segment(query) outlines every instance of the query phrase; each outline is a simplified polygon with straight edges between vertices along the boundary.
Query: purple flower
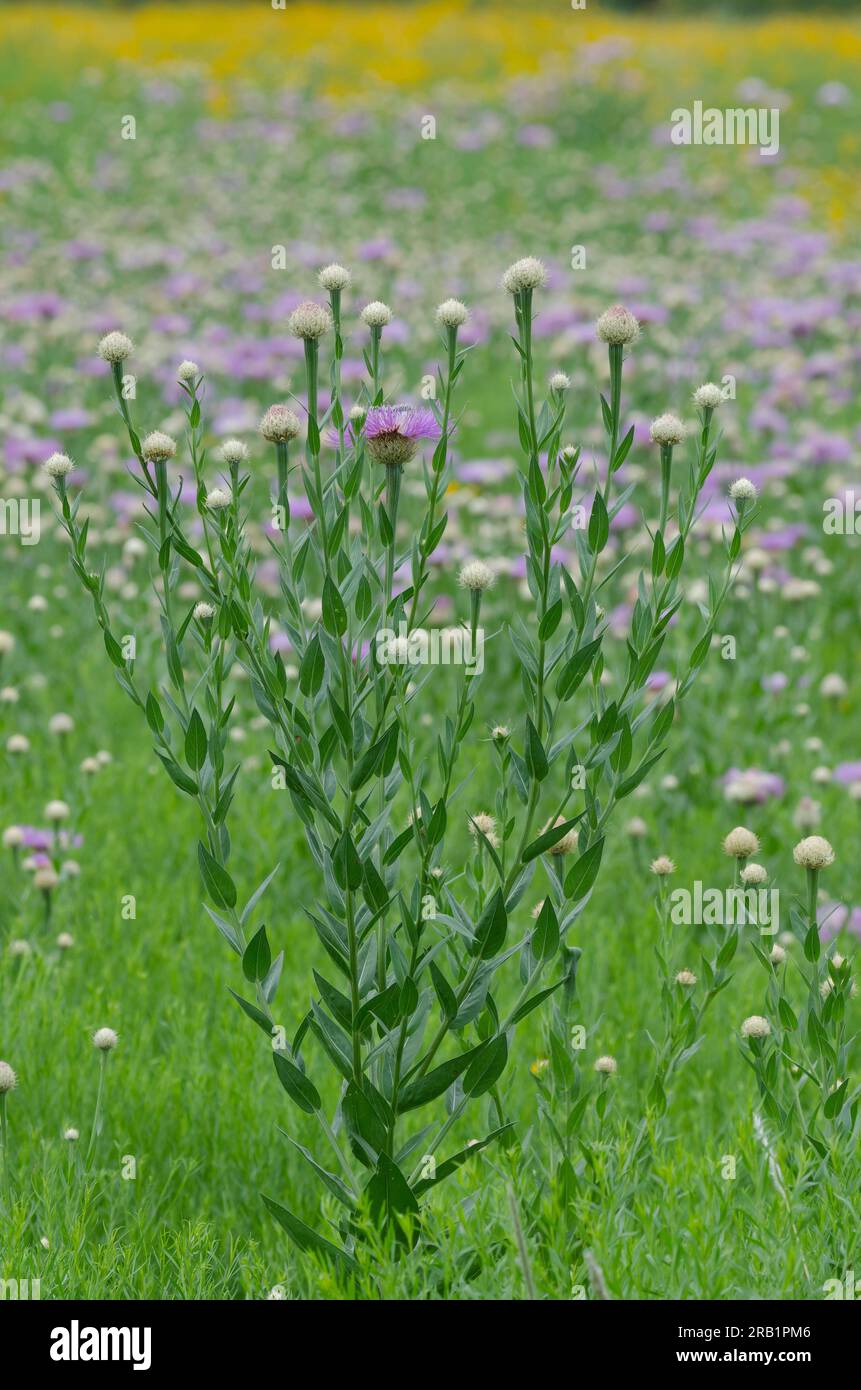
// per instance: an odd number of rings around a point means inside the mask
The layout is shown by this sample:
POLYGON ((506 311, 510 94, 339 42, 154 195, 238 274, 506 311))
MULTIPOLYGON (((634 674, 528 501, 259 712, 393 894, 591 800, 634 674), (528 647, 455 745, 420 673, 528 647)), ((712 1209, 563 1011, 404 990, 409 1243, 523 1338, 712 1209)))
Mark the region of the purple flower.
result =
POLYGON ((422 439, 435 440, 440 437, 441 429, 431 410, 421 407, 382 405, 368 410, 364 429, 371 455, 378 462, 398 467, 413 458, 422 439))

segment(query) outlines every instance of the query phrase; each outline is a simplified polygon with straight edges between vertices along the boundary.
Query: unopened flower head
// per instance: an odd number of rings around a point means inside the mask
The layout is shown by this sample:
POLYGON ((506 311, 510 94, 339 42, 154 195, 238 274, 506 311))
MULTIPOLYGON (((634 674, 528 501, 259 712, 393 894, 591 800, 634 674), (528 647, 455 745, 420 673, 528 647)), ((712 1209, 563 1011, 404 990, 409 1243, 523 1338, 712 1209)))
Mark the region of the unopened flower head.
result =
POLYGON ((652 442, 664 446, 674 446, 683 442, 686 436, 686 431, 683 422, 671 413, 665 413, 653 420, 650 427, 650 435, 652 442))
POLYGON ((552 374, 549 380, 550 389, 557 392, 563 392, 568 390, 571 384, 571 380, 569 376, 560 370, 552 374))
POLYGON ((365 425, 365 435, 368 442, 368 450, 377 462, 391 466, 398 466, 412 460, 422 439, 435 440, 439 438, 441 429, 432 411, 426 408, 416 408, 404 405, 383 405, 368 409, 365 425))
POLYGON ((350 270, 337 263, 331 263, 320 270, 318 274, 318 280, 322 288, 329 292, 343 290, 349 286, 352 278, 350 270))
POLYGON ((489 565, 480 560, 474 560, 465 564, 461 569, 458 576, 458 582, 461 587, 474 591, 483 592, 492 587, 496 579, 496 575, 489 565))
POLYGON ((491 737, 497 742, 504 742, 510 738, 511 731, 508 725, 495 725, 491 731, 491 737))
POLYGON ((793 859, 796 864, 807 869, 819 870, 835 863, 835 853, 830 843, 823 837, 815 835, 801 840, 793 849, 793 859))
POLYGON ((322 337, 332 326, 331 314, 327 306, 311 301, 305 301, 295 308, 288 319, 288 330, 292 336, 305 340, 316 340, 322 337))
POLYGON ((67 803, 61 800, 51 800, 46 805, 44 809, 45 818, 51 821, 58 821, 67 819, 70 813, 70 809, 67 803))
MULTIPOLYGON (((576 828, 572 827, 559 839, 549 847, 549 854, 556 856, 561 856, 575 852, 578 847, 578 837, 576 828)), ((554 828, 564 824, 566 818, 560 815, 553 823, 554 828)), ((552 827, 548 824, 544 830, 548 830, 552 827)))
POLYGON ((200 375, 200 369, 197 363, 191 360, 187 359, 181 362, 177 368, 177 379, 186 385, 190 385, 198 379, 200 375))
POLYGON ((743 827, 735 827, 723 840, 723 850, 727 855, 740 859, 746 859, 758 852, 760 845, 758 837, 751 831, 743 827))
POLYGON ((231 504, 232 498, 230 493, 224 489, 216 488, 210 491, 206 497, 206 505, 213 510, 222 510, 228 508, 231 504))
POLYGON ((756 486, 749 480, 743 477, 734 481, 729 488, 729 495, 732 500, 739 501, 746 501, 753 500, 758 496, 756 486))
POLYGON ((0 1060, 0 1094, 6 1094, 15 1088, 17 1084, 17 1076, 15 1072, 7 1062, 0 1060))
POLYGON ((71 459, 65 453, 55 452, 47 459, 43 466, 44 470, 50 477, 54 478, 65 477, 73 470, 74 465, 71 459))
POLYGON ((299 418, 289 407, 283 404, 275 404, 266 411, 260 422, 259 429, 264 438, 273 443, 281 443, 290 441, 298 435, 301 427, 299 418))
POLYGON ((104 1027, 97 1030, 93 1035, 92 1041, 95 1047, 99 1050, 105 1052, 109 1051, 116 1047, 118 1040, 118 1035, 112 1028, 104 1027))
POLYGON ((675 872, 676 868, 675 862, 667 856, 659 856, 650 865, 652 873, 660 877, 669 876, 675 872))
POLYGON ((98 354, 104 360, 112 364, 121 363, 133 353, 134 347, 132 340, 125 334, 118 331, 107 333, 100 341, 98 347, 98 354))
POLYGON ((762 1016, 754 1015, 745 1019, 741 1026, 741 1033, 744 1038, 763 1038, 771 1034, 771 1026, 768 1019, 762 1016))
POLYGON ((481 834, 489 839, 495 838, 496 826, 495 818, 487 812, 479 812, 474 815, 470 814, 468 818, 470 831, 476 839, 481 834))
POLYGON ((56 734, 66 734, 72 731, 74 727, 74 721, 70 715, 61 712, 52 716, 48 724, 49 732, 56 734))
POLYGON ((714 383, 703 383, 693 394, 694 403, 701 408, 712 410, 718 407, 724 400, 723 392, 719 386, 714 383))
POLYGON ((636 839, 645 837, 649 831, 646 822, 640 817, 635 816, 626 822, 624 828, 626 834, 632 838, 636 839))
POLYGON ((764 866, 757 863, 749 863, 741 870, 740 877, 742 883, 746 886, 758 886, 766 882, 768 878, 768 873, 764 866))
POLYGON ((526 257, 518 260, 508 267, 502 278, 502 285, 505 290, 514 295, 524 291, 530 291, 543 286, 547 279, 547 272, 543 263, 535 257, 526 257))
POLYGON ((678 972, 676 976, 676 983, 684 987, 690 988, 695 986, 697 982, 697 977, 694 973, 687 969, 683 969, 678 972))
POLYGON ((774 965, 778 965, 784 963, 787 957, 786 951, 780 944, 775 944, 770 953, 770 960, 774 965))
POLYGON ((4 830, 2 838, 2 842, 5 848, 15 849, 23 845, 25 837, 23 829, 17 826, 11 826, 4 830))
POLYGON ((74 948, 74 938, 69 932, 62 932, 57 936, 56 943, 60 950, 68 950, 74 948))
POLYGON ((829 673, 823 677, 819 687, 819 692, 823 697, 836 699, 844 697, 848 692, 848 687, 846 682, 840 674, 836 673, 829 673))
POLYGON ((49 866, 45 866, 36 870, 33 877, 33 886, 47 895, 56 888, 60 881, 59 876, 53 868, 49 866))
POLYGON ((594 1062, 594 1070, 599 1073, 610 1075, 615 1074, 618 1068, 616 1059, 608 1054, 600 1057, 594 1062))
POLYGON ((73 1127, 69 1127, 64 1130, 63 1137, 66 1142, 76 1142, 80 1137, 78 1129, 73 1127))
POLYGON ((360 425, 364 422, 367 412, 366 407, 356 404, 351 407, 349 411, 349 418, 352 424, 360 425))
POLYGON ((436 310, 436 320, 442 326, 448 328, 457 328, 465 325, 469 318, 469 310, 463 302, 455 298, 449 298, 441 303, 436 310))
POLYGON ((382 301, 372 301, 363 308, 360 316, 364 324, 371 329, 381 329, 391 323, 393 316, 392 309, 382 301))
POLYGON ((221 447, 221 455, 224 462, 229 465, 244 463, 248 458, 248 447, 240 440, 232 438, 225 441, 221 447))
POLYGON ((599 339, 607 344, 617 346, 630 345, 636 342, 640 335, 640 325, 638 320, 628 309, 621 305, 614 305, 607 309, 596 321, 596 332, 599 339))
POLYGON ((177 448, 176 442, 172 437, 161 431, 153 431, 146 436, 141 444, 141 451, 144 458, 147 462, 158 463, 167 461, 175 456, 177 448))
POLYGON ((215 613, 215 609, 213 605, 205 601, 200 601, 195 606, 193 610, 193 617, 199 622, 207 622, 211 620, 215 613))

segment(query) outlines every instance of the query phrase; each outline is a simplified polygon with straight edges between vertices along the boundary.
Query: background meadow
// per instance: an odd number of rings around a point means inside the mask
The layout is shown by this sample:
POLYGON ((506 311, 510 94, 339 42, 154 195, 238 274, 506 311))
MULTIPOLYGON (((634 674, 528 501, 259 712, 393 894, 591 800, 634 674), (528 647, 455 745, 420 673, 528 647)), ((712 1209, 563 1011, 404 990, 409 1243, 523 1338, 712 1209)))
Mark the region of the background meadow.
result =
MULTIPOLYGON (((137 634, 140 672, 155 668, 158 637, 135 521, 139 503, 97 339, 118 327, 135 339, 139 420, 182 435, 176 364, 190 356, 206 371, 209 443, 237 434, 253 447, 249 505, 274 615, 279 597, 265 542, 271 462, 254 433, 263 408, 301 388, 301 346, 284 328, 294 305, 316 292, 316 269, 335 258, 353 269, 343 373, 347 394, 364 374, 358 307, 380 297, 396 311, 386 335, 386 390, 416 400, 439 355, 434 306, 454 294, 472 307, 445 544, 433 583, 441 623, 464 611, 453 576, 476 553, 500 569, 483 614, 491 633, 525 609, 508 297, 499 290, 501 271, 519 255, 540 255, 551 272, 534 328, 539 371, 569 373, 568 431, 588 459, 601 453, 598 395, 606 367, 592 325, 608 302, 628 303, 645 331, 626 369, 626 423, 637 427, 624 478, 636 492, 615 523, 604 567, 625 559, 607 607, 623 633, 644 517, 654 519, 659 480, 647 423, 667 408, 692 419, 691 390, 731 377, 736 397, 720 408, 723 442, 698 533, 702 575, 720 544, 729 481, 742 473, 760 488, 760 508, 721 628, 736 641, 732 661, 715 649, 677 724, 670 752, 616 821, 597 888, 570 944, 580 946, 578 1018, 587 1027, 587 1065, 606 1052, 617 1057, 609 1124, 594 1150, 600 1171, 563 1207, 544 1177, 535 1062, 546 1056, 540 1014, 530 1016, 506 1084, 518 1131, 505 1149, 489 1149, 439 1191, 432 1217, 438 1260, 398 1261, 351 1291, 363 1297, 521 1298, 527 1288, 508 1191, 513 1190, 538 1296, 813 1298, 854 1264, 858 1190, 805 1179, 782 1195, 754 1120, 757 1092, 736 1040, 742 1018, 766 1012, 764 971, 746 944, 633 1188, 614 1179, 641 1116, 657 1016, 653 857, 674 859, 673 886, 729 881, 721 839, 739 822, 760 835, 762 860, 785 895, 802 889, 791 846, 818 828, 838 853, 823 877, 822 932, 851 958, 861 935, 861 886, 855 856, 860 811, 857 540, 823 534, 823 502, 856 487, 861 273, 859 249, 858 17, 647 18, 554 6, 302 6, 146 7, 127 12, 4 7, 0 192, 0 497, 42 499, 40 544, 0 536, 0 707, 1 827, 26 826, 26 846, 5 850, 0 909, 0 1053, 19 1073, 9 1108, 14 1195, 0 1223, 0 1277, 42 1278, 42 1297, 264 1298, 345 1296, 330 1269, 298 1257, 260 1204, 265 1190, 317 1225, 320 1194, 275 1127, 308 1137, 259 1058, 265 1044, 228 996, 236 970, 201 906, 194 813, 155 766, 144 729, 115 683, 74 580, 41 465, 54 449, 72 455, 120 631, 137 634), (780 156, 766 161, 749 149, 671 146, 670 112, 694 102, 779 108, 780 156), (45 804, 56 797, 72 808, 49 920, 26 859, 46 847, 45 804), (89 1036, 104 1025, 121 1035, 108 1067, 104 1122, 91 1169, 64 1129, 90 1133, 99 1069, 89 1036), (724 1155, 737 1158, 736 1179, 721 1177, 724 1155)), ((302 1015, 321 950, 302 912, 315 880, 289 800, 271 789, 265 734, 250 691, 237 684, 240 756, 233 873, 248 891, 280 860, 265 917, 272 943, 287 954, 279 1008, 291 1024, 302 1015)), ((491 642, 479 711, 487 728, 512 718, 516 679, 491 642)), ((483 810, 493 798, 490 758, 477 758, 461 810, 483 810)), ((677 624, 693 638, 699 621, 695 578, 677 624)), ((688 966, 698 967, 701 928, 681 928, 688 966)), ((437 671, 439 711, 451 705, 452 673, 437 671)), ((672 667, 653 675, 655 700, 673 683, 672 667)), ((404 529, 420 485, 406 476, 404 529)))

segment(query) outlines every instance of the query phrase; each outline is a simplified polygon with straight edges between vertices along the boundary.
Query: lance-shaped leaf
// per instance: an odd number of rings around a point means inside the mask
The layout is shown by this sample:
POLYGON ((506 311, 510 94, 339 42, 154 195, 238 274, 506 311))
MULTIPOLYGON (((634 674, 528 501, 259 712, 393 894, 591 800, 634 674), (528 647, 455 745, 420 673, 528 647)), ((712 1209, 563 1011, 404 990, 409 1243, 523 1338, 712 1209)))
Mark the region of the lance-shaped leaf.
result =
POLYGON ((195 772, 200 770, 206 760, 207 752, 207 736, 204 724, 196 709, 194 709, 189 720, 185 738, 185 754, 188 765, 195 772))
POLYGON ((348 830, 344 830, 336 844, 332 856, 332 862, 336 880, 341 889, 349 889, 355 891, 361 887, 363 879, 363 868, 354 843, 348 830))
POLYGON ((473 1157, 505 1133, 514 1128, 513 1122, 507 1124, 493 1131, 483 1139, 456 1153, 440 1164, 433 1167, 433 1176, 422 1178, 414 1185, 413 1192, 417 1197, 452 1174, 469 1159, 473 1157))
POLYGON ((379 1155, 377 1170, 367 1185, 366 1192, 372 1217, 378 1225, 387 1227, 393 1223, 400 1229, 400 1225, 396 1220, 397 1216, 409 1214, 417 1215, 419 1211, 418 1203, 406 1179, 394 1161, 384 1152, 379 1155))
POLYGON ((399 1114, 428 1103, 444 1093, 458 1078, 468 1066, 475 1056, 478 1049, 474 1048, 439 1065, 405 1086, 399 1093, 397 1108, 399 1114))
POLYGON ((237 899, 237 891, 232 879, 226 869, 216 861, 204 844, 198 841, 198 856, 201 875, 206 889, 216 906, 222 909, 234 909, 237 899))
POLYGON ((483 959, 489 959, 498 953, 504 945, 507 929, 507 917, 504 894, 501 888, 497 888, 492 897, 488 900, 483 909, 475 928, 474 940, 476 952, 483 959))
POLYGON ((263 1194, 263 1200, 267 1208, 303 1253, 314 1251, 354 1271, 358 1271, 358 1266, 352 1256, 320 1235, 283 1206, 263 1194))
POLYGON ((531 777, 538 781, 542 781, 548 775, 549 767, 546 753, 540 738, 531 718, 527 715, 526 722, 525 757, 527 767, 531 777))
POLYGON ((549 850, 574 828, 583 817, 584 811, 574 817, 551 827, 530 843, 525 849, 522 856, 522 862, 527 863, 549 850))
POLYGON ((317 1089, 304 1072, 282 1053, 273 1050, 274 1065, 279 1080, 287 1093, 297 1106, 306 1113, 314 1113, 320 1109, 322 1103, 317 1089))
POLYGON ((603 836, 582 854, 572 868, 565 881, 565 891, 567 896, 575 901, 585 897, 592 887, 599 871, 604 841, 603 836))
POLYGON ((325 628, 334 637, 341 637, 347 629, 348 621, 346 610, 340 594, 331 576, 327 575, 324 581, 322 597, 322 615, 325 628))
POLYGON ((530 939, 530 949, 537 960, 549 960, 558 950, 560 936, 558 920, 551 900, 548 895, 543 902, 535 928, 530 939))
POLYGON ((468 1069, 464 1078, 464 1091, 471 1098, 476 1098, 488 1091, 496 1082, 504 1070, 508 1055, 508 1047, 506 1035, 501 1033, 480 1046, 468 1069))
POLYGON ((243 955, 242 967, 244 975, 249 982, 256 983, 262 981, 266 976, 271 966, 271 952, 266 932, 265 925, 261 925, 248 944, 243 955))

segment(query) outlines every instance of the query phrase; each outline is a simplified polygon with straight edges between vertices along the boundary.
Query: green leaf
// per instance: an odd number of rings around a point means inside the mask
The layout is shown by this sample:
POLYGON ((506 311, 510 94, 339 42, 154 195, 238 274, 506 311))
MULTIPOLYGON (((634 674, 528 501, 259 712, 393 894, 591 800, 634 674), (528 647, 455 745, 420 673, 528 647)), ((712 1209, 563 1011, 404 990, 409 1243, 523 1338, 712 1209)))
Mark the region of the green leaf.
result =
POLYGON ((465 1162, 476 1155, 502 1135, 514 1128, 514 1124, 510 1122, 491 1132, 483 1139, 456 1153, 435 1168, 433 1176, 418 1181, 413 1189, 414 1194, 418 1196, 445 1179, 460 1167, 465 1162))
POLYGON ((548 850, 566 835, 581 820, 584 813, 582 811, 574 818, 553 826, 544 832, 527 846, 522 855, 522 862, 527 863, 548 850))
POLYGON ((366 1191, 372 1217, 379 1224, 389 1225, 398 1215, 411 1213, 418 1214, 419 1208, 418 1203, 407 1181, 395 1162, 384 1152, 379 1155, 377 1170, 367 1185, 366 1191))
POLYGON ((256 983, 262 981, 269 971, 271 964, 271 952, 264 924, 261 926, 248 944, 243 955, 242 967, 244 975, 249 982, 256 983))
POLYGON ((538 918, 537 923, 530 940, 530 947, 534 956, 539 960, 547 960, 553 957, 558 949, 560 936, 558 920, 551 900, 548 895, 544 900, 538 918))
POLYGON ((157 736, 161 735, 164 729, 164 717, 157 699, 154 693, 150 692, 147 696, 145 706, 145 712, 148 724, 153 733, 157 736))
POLYGON ((273 1025, 271 1020, 255 1005, 246 1000, 228 987, 228 991, 246 1014, 267 1036, 271 1041, 273 1033, 273 1025))
POLYGON ((363 881, 363 867, 349 831, 345 830, 335 845, 332 858, 333 867, 336 880, 342 889, 358 890, 361 886, 363 881))
POLYGON ((188 725, 185 738, 185 754, 188 765, 194 772, 199 771, 206 761, 208 744, 206 731, 202 720, 196 709, 193 709, 188 725))
POLYGON ((575 901, 582 899, 589 892, 595 881, 600 867, 604 841, 602 836, 579 858, 572 868, 565 882, 565 891, 567 896, 575 901))
POLYGON ((572 656, 563 668, 557 681, 556 692, 560 700, 567 700, 574 694, 589 670, 601 644, 603 638, 599 637, 587 644, 572 656))
POLYGON ((228 872, 214 858, 203 843, 198 841, 198 856, 201 875, 206 889, 216 906, 222 909, 234 909, 237 899, 236 888, 228 872))
POLYGON ((539 625, 538 636, 540 641, 546 641, 553 635, 561 619, 563 608, 562 600, 558 599, 550 607, 544 615, 539 625))
POLYGON ((786 1029, 793 1030, 798 1026, 798 1020, 796 1015, 786 999, 781 996, 778 1001, 778 1011, 781 1022, 786 1029))
POLYGON ((475 1056, 477 1049, 473 1048, 468 1051, 437 1066, 421 1077, 405 1086, 399 1093, 396 1111, 401 1114, 430 1102, 445 1092, 458 1078, 469 1065, 475 1056))
POLYGON ((323 680, 325 669, 325 660, 318 634, 315 632, 307 646, 299 667, 299 682, 301 693, 307 697, 314 697, 319 690, 323 680))
POLYGON ((346 632, 348 624, 347 613, 342 599, 338 590, 331 577, 327 575, 324 581, 322 599, 322 615, 325 628, 332 636, 340 637, 346 632))
POLYGON ((602 494, 599 489, 595 494, 587 533, 590 551, 594 554, 598 554, 603 550, 609 537, 609 518, 602 494))
POLYGON ((198 783, 188 776, 173 759, 156 748, 155 751, 175 785, 188 794, 194 796, 198 794, 198 783))
POLYGON ((527 715, 526 722, 525 756, 527 767, 532 778, 541 782, 548 775, 549 767, 546 753, 540 738, 531 718, 527 715))
POLYGON ((328 1190, 350 1211, 355 1210, 355 1201, 350 1190, 340 1177, 321 1166, 310 1151, 291 1136, 279 1126, 279 1131, 290 1144, 302 1155, 328 1190))
POLYGON ((317 1089, 303 1071, 282 1053, 274 1051, 273 1056, 275 1068, 279 1080, 287 1093, 297 1106, 306 1113, 314 1113, 320 1110, 322 1103, 317 1089))
POLYGON ((354 1271, 359 1271, 356 1261, 342 1249, 325 1239, 288 1210, 263 1193, 263 1200, 267 1208, 303 1253, 314 1251, 345 1266, 354 1271))
POLYGON ((482 1044, 467 1071, 463 1082, 465 1093, 472 1098, 476 1098, 486 1092, 495 1084, 505 1067, 508 1055, 508 1046, 505 1034, 500 1034, 482 1044))
POLYGON ((514 1026, 541 1004, 565 983, 564 978, 542 990, 519 1006, 510 1018, 510 1025, 514 1026))
POLYGON ((502 888, 497 888, 493 895, 485 905, 476 925, 474 938, 477 954, 483 959, 489 959, 498 953, 504 944, 507 930, 507 916, 502 888))

